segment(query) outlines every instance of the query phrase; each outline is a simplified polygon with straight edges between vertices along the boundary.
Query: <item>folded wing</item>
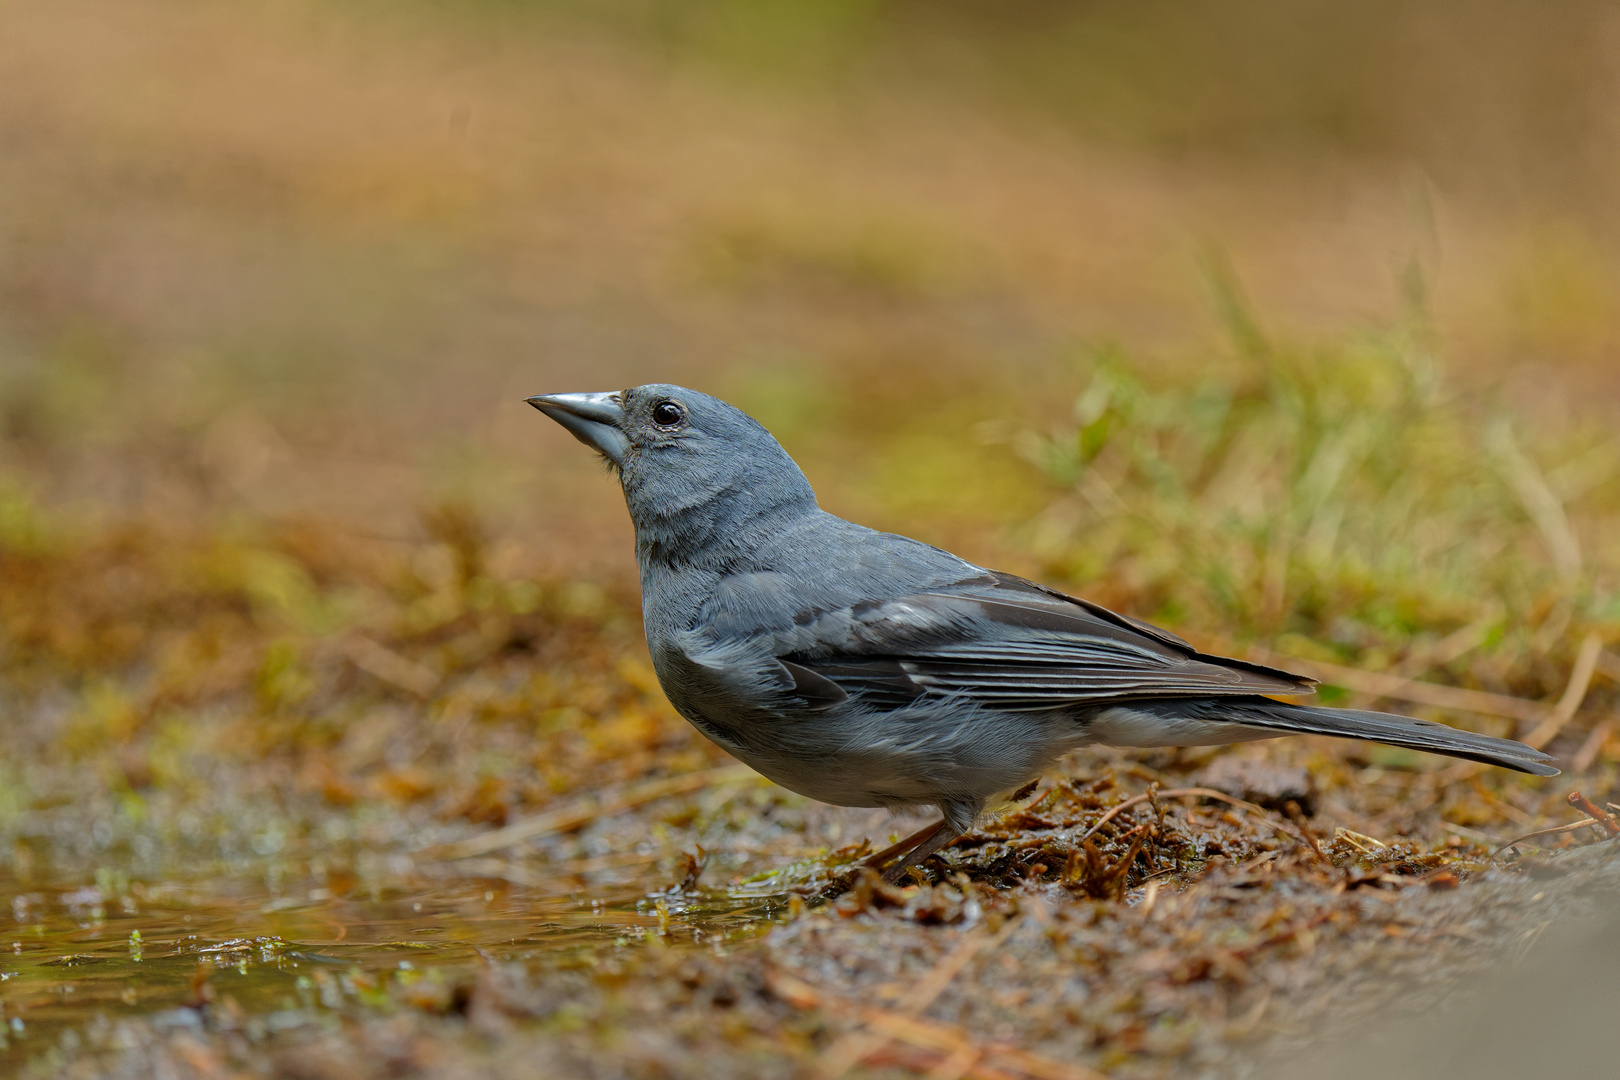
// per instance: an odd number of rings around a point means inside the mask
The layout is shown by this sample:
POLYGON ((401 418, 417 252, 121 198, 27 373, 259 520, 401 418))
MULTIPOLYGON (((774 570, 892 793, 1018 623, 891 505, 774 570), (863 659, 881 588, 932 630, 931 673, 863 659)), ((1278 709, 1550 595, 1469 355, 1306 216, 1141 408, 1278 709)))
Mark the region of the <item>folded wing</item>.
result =
POLYGON ((1311 694, 1312 680, 1255 664, 1203 654, 1172 634, 1010 575, 988 572, 960 583, 883 602, 801 614, 778 657, 806 704, 823 708, 853 694, 879 707, 898 707, 924 697, 961 697, 1003 711, 1038 711, 1123 700, 1222 695, 1311 694))

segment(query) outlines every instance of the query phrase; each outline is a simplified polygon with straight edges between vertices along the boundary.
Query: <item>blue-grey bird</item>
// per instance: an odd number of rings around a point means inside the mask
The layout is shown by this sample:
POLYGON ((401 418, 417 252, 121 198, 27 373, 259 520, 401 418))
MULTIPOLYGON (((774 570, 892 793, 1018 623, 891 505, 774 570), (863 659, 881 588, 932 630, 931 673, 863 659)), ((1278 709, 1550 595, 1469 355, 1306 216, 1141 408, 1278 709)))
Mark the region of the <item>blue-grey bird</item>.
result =
POLYGON ((1557 774, 1549 756, 1523 744, 1398 715, 1283 703, 1266 696, 1311 694, 1313 680, 1258 664, 1206 654, 1169 632, 905 537, 874 531, 821 510, 803 472, 762 425, 726 402, 679 386, 652 384, 619 392, 543 395, 526 400, 602 455, 619 476, 635 531, 647 644, 661 685, 677 711, 725 750, 780 785, 823 802, 860 807, 937 806, 944 820, 919 834, 887 875, 892 880, 966 831, 994 797, 1021 788, 1071 749, 1093 743, 1132 747, 1214 745, 1303 733, 1363 739, 1468 759, 1544 776, 1557 774))

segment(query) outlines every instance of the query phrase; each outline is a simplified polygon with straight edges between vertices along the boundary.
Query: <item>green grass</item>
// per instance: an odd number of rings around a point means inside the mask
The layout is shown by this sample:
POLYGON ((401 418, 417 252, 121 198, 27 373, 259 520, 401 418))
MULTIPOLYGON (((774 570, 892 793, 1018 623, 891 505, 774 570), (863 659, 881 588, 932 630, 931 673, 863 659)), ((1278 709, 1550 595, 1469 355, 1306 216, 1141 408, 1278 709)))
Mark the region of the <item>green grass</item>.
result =
POLYGON ((1080 385, 1069 418, 1047 430, 1025 430, 1012 441, 1058 491, 1032 538, 1054 573, 1127 599, 1136 613, 1192 629, 1379 668, 1466 626, 1475 647, 1451 659, 1455 676, 1519 692, 1542 693, 1540 663, 1550 658, 1564 668, 1583 631, 1620 636, 1615 550, 1599 542, 1615 532, 1620 445, 1606 430, 1528 425, 1492 393, 1467 393, 1448 382, 1425 323, 1418 314, 1392 326, 1310 343, 1280 342, 1265 334, 1227 278, 1216 275, 1229 343, 1224 351, 1187 364, 1146 364, 1119 347, 1089 348, 1076 362, 1080 385))

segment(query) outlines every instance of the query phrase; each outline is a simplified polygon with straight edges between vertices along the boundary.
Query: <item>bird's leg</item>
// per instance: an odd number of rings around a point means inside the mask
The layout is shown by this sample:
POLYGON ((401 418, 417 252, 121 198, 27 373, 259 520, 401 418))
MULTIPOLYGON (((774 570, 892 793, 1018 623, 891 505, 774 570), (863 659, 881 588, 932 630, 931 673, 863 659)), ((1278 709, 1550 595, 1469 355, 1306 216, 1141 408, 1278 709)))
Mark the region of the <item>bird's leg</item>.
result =
POLYGON ((917 845, 899 862, 884 873, 884 880, 892 885, 900 882, 909 868, 918 864, 933 854, 956 840, 963 834, 963 830, 953 828, 943 821, 942 827, 930 837, 917 845))
POLYGON ((888 861, 909 851, 928 840, 945 827, 946 823, 943 819, 920 829, 888 847, 862 860, 861 865, 868 868, 881 870, 888 861))
POLYGON ((863 861, 863 865, 876 869, 889 859, 904 852, 900 861, 883 873, 884 882, 897 885, 909 868, 917 864, 963 835, 963 830, 951 827, 947 821, 942 819, 863 861))

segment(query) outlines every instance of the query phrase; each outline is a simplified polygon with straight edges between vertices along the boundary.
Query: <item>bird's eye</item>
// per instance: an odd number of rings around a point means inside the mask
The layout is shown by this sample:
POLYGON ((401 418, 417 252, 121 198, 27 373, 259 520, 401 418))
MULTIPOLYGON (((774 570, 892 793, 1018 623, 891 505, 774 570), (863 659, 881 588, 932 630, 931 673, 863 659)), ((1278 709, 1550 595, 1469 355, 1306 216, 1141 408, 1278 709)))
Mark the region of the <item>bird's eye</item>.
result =
POLYGON ((652 409, 652 418, 659 427, 671 428, 680 424, 684 418, 684 411, 679 405, 670 401, 662 401, 652 409))

